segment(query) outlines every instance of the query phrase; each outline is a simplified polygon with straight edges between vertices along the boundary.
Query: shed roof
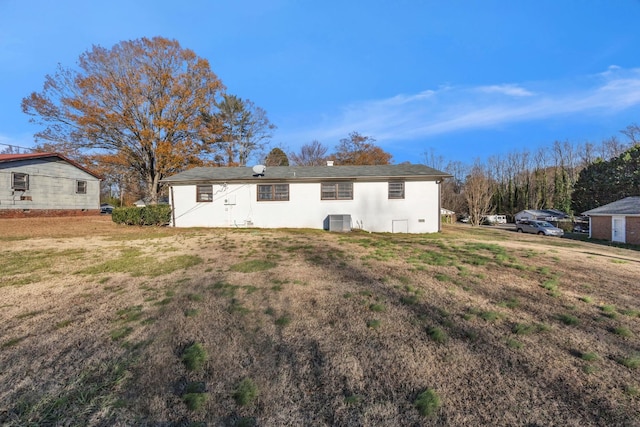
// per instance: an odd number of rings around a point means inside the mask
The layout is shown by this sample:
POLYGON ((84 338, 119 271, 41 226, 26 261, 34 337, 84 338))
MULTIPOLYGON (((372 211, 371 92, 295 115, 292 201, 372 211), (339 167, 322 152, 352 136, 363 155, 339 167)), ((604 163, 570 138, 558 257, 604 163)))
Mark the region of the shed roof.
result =
POLYGON ((0 163, 6 163, 27 160, 37 159, 52 158, 56 157, 80 169, 96 178, 101 179, 100 176, 81 165, 74 161, 69 159, 62 155, 58 153, 43 153, 37 152, 39 153, 8 154, 0 154, 0 163))
POLYGON ((518 216, 521 214, 525 213, 539 217, 554 217, 565 218, 569 216, 561 211, 553 209, 526 209, 515 214, 518 216))
POLYGON ((583 215, 593 216, 604 215, 640 215, 640 196, 630 196, 611 203, 583 212, 583 215))
POLYGON ((163 179, 162 182, 173 184, 187 184, 196 182, 217 181, 241 181, 261 179, 266 180, 270 179, 292 181, 310 181, 322 179, 352 179, 356 180, 391 179, 395 178, 404 179, 436 180, 452 176, 424 165, 407 164, 405 165, 339 166, 288 166, 266 167, 264 176, 258 176, 251 167, 197 167, 163 179))

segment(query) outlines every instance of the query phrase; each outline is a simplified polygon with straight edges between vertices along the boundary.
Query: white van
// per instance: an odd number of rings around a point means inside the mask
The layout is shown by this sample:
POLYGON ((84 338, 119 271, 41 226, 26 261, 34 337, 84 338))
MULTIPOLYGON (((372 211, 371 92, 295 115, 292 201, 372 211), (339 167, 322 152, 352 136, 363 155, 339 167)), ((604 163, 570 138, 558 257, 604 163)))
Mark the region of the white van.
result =
POLYGON ((481 222, 485 222, 493 224, 505 224, 507 223, 507 219, 505 215, 488 215, 483 217, 483 221, 481 222))

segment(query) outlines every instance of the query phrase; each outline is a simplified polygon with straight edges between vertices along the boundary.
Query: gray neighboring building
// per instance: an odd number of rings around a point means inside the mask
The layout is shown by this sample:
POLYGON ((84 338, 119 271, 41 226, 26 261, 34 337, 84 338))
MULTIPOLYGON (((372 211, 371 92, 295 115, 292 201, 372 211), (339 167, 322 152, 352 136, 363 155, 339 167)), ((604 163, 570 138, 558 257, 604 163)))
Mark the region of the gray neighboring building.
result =
POLYGON ((590 227, 590 238, 606 240, 623 243, 636 244, 640 244, 640 196, 630 196, 585 212, 582 214, 589 217, 590 227))
POLYGON ((96 214, 100 213, 100 177, 77 163, 57 153, 30 153, 28 154, 0 154, 0 217, 59 216, 96 214))

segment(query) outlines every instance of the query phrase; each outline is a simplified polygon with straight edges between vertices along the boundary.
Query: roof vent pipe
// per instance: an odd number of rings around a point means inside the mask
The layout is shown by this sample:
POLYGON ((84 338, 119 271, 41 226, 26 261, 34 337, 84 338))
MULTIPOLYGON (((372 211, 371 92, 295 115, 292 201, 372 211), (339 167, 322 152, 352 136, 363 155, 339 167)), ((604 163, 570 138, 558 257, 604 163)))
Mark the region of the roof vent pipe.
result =
POLYGON ((332 166, 334 165, 334 161, 332 160, 327 160, 327 166, 332 166))

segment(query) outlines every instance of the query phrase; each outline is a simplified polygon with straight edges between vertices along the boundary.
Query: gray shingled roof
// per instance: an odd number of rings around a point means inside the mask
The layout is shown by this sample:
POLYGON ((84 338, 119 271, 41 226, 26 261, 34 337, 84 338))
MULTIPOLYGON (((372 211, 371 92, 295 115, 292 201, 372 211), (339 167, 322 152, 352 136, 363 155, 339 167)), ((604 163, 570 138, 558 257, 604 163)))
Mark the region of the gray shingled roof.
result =
POLYGON ((404 165, 347 166, 327 166, 293 167, 286 166, 272 167, 267 167, 263 177, 257 177, 251 167, 200 167, 191 169, 163 179, 162 182, 170 184, 188 184, 196 182, 221 181, 244 181, 261 179, 265 180, 270 179, 292 181, 310 181, 322 179, 349 179, 358 180, 399 178, 406 179, 439 179, 452 176, 445 173, 424 165, 408 164, 404 165))
POLYGON ((519 214, 525 212, 529 213, 537 217, 552 217, 565 218, 569 216, 561 211, 553 209, 526 209, 524 210, 517 213, 519 214))
POLYGON ((636 215, 640 214, 640 196, 631 196, 593 209, 582 213, 584 215, 636 215))

